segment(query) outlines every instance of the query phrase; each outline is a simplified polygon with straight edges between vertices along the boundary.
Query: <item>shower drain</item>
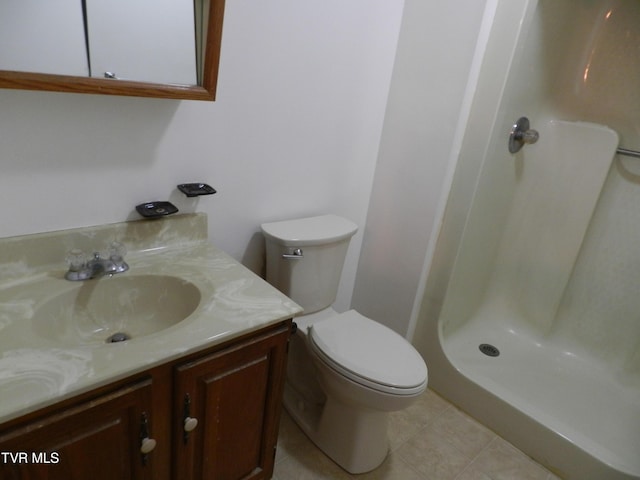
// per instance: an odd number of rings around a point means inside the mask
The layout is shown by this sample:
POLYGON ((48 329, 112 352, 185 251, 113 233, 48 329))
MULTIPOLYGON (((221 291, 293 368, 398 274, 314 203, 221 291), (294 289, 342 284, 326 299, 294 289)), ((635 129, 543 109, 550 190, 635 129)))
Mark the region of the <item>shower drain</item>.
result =
POLYGON ((490 344, 489 344, 484 343, 479 345, 479 350, 484 354, 488 356, 495 357, 499 356, 500 352, 498 348, 490 344))

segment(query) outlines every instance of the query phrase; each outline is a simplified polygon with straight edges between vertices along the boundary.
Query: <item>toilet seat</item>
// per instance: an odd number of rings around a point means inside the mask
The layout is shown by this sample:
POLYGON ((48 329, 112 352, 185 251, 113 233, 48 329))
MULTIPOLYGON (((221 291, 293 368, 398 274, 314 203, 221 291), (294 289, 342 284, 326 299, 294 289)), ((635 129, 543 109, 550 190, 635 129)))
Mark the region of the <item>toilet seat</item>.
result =
POLYGON ((353 309, 313 324, 309 330, 310 345, 319 358, 339 373, 357 383, 381 392, 397 395, 415 395, 426 389, 427 375, 427 368, 422 358, 406 339, 387 327, 363 316, 353 309))

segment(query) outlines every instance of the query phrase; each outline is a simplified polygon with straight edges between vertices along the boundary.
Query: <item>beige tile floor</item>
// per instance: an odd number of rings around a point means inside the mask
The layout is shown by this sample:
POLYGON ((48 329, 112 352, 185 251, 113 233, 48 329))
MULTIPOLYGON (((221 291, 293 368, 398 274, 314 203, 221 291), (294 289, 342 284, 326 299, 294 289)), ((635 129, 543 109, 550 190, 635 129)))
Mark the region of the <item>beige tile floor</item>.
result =
POLYGON ((389 430, 391 451, 384 463, 374 471, 365 474, 351 475, 340 468, 314 446, 284 411, 282 417, 275 469, 273 479, 278 480, 355 479, 364 480, 559 480, 555 476, 504 440, 433 392, 428 390, 416 403, 404 411, 392 413, 389 430))

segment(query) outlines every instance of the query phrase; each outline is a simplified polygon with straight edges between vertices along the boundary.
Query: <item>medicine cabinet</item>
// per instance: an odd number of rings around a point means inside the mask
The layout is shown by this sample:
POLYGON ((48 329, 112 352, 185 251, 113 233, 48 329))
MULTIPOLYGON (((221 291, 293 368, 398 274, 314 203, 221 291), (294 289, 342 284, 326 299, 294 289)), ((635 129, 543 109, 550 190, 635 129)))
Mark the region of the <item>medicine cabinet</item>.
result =
POLYGON ((40 0, 1 0, 0 5, 0 88, 202 100, 215 100, 225 0, 55 0, 44 2, 40 0))

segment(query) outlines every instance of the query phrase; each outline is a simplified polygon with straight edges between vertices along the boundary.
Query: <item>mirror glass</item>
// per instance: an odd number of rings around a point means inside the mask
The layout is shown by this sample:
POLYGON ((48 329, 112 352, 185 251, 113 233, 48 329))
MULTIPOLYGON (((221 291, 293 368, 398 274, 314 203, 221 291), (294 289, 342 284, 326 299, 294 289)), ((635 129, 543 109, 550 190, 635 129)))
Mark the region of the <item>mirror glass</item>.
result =
POLYGON ((0 88, 20 88, 42 90, 213 100, 215 95, 224 8, 224 0, 46 0, 0 0, 0 88))

